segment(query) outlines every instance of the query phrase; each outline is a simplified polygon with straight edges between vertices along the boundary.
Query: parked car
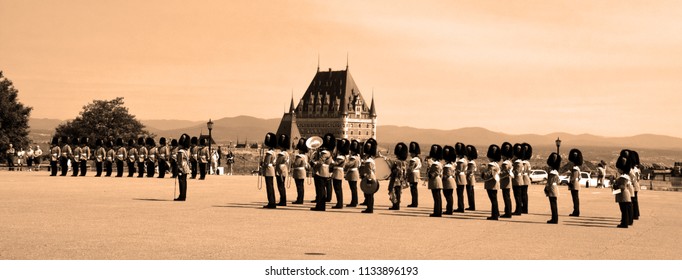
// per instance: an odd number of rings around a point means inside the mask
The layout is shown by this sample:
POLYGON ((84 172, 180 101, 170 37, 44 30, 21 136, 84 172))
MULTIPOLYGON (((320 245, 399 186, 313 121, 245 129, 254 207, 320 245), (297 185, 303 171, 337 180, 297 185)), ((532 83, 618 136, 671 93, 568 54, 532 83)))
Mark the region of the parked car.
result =
MULTIPOLYGON (((581 172, 581 177, 579 181, 580 186, 583 187, 589 188, 590 187, 596 187, 597 185, 597 179, 596 177, 592 177, 590 173, 586 172, 581 172)), ((570 176, 570 172, 563 173, 565 174, 559 176, 560 184, 561 185, 568 185, 569 180, 570 176)), ((609 183, 610 183, 609 179, 605 179, 604 182, 605 187, 609 187, 609 183)))
POLYGON ((532 183, 542 183, 547 181, 548 177, 548 173, 544 170, 531 170, 530 177, 532 183))

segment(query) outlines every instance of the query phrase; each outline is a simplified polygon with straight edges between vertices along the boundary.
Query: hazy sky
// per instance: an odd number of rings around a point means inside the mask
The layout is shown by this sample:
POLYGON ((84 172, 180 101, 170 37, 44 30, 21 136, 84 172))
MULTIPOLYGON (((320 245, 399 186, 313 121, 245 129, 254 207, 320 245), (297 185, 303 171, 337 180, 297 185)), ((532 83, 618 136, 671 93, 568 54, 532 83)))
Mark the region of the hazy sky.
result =
POLYGON ((351 73, 366 99, 374 92, 380 124, 447 129, 476 126, 511 134, 563 132, 618 136, 652 133, 682 137, 679 123, 682 117, 682 1, 252 1, 144 1, 0 0, 0 68, 19 90, 20 101, 34 109, 31 117, 71 119, 92 99, 111 99, 122 95, 131 113, 142 119, 176 119, 201 120, 243 115, 277 119, 289 105, 292 92, 297 103, 315 74, 319 53, 321 69, 344 70, 348 53, 351 73))

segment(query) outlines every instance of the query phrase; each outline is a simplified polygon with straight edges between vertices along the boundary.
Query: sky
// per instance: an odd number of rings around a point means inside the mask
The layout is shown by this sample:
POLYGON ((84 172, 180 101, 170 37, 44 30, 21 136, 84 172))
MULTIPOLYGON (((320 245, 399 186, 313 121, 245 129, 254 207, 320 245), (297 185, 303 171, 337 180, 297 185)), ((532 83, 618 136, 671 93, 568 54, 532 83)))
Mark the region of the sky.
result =
POLYGON ((0 0, 0 69, 19 91, 19 101, 33 108, 32 118, 73 119, 89 102, 122 96, 131 113, 140 119, 204 120, 246 115, 262 118, 280 118, 293 96, 296 104, 310 83, 319 64, 321 69, 343 70, 347 65, 366 100, 374 96, 379 124, 441 129, 476 127, 512 134, 563 132, 607 136, 628 136, 649 133, 682 137, 679 127, 682 79, 682 1, 274 1, 174 1, 0 0))

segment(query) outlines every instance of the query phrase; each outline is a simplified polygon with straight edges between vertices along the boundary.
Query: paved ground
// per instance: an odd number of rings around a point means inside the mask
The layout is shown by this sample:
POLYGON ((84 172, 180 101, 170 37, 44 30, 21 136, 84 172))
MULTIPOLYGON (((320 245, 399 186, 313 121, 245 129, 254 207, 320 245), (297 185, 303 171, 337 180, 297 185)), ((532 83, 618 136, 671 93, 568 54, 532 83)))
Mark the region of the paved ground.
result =
MULTIPOLYGON (((679 235, 682 231, 681 192, 641 191, 640 196, 642 216, 629 230, 616 228, 620 215, 610 191, 602 189, 581 189, 582 217, 567 217, 572 208, 570 193, 562 186, 559 201, 560 225, 548 225, 549 207, 540 185, 530 186, 530 214, 508 220, 486 221, 490 204, 480 184, 476 190, 477 211, 440 218, 429 218, 433 201, 426 187, 420 185, 420 207, 390 212, 385 187, 376 196, 376 211, 371 215, 359 213, 363 208, 347 208, 322 212, 309 211, 310 203, 267 210, 261 208, 265 200, 265 190, 257 190, 257 177, 243 176, 210 176, 207 181, 189 180, 188 202, 173 202, 174 179, 128 178, 62 177, 49 177, 47 172, 0 172, 0 259, 351 259, 587 259, 682 259, 682 248, 679 235)), ((306 185, 306 202, 314 197, 313 185, 306 185)), ((295 186, 287 190, 290 202, 295 196, 295 186)), ((350 200, 346 192, 346 203, 350 200)))

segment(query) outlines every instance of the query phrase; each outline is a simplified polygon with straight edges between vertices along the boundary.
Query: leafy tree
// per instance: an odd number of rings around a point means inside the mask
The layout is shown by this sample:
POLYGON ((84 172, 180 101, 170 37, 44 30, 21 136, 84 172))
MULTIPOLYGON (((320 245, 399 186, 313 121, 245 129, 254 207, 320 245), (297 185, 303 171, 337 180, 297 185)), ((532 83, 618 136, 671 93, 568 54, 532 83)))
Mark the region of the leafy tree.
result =
POLYGON ((12 82, 4 76, 2 71, 0 71, 0 153, 0 158, 5 158, 5 153, 10 143, 17 149, 22 147, 26 148, 30 142, 28 135, 28 121, 32 108, 28 107, 17 101, 18 90, 14 87, 12 82))
POLYGON ((65 135, 71 139, 75 137, 81 138, 87 136, 90 140, 92 145, 97 138, 113 140, 117 138, 123 138, 125 142, 128 139, 136 139, 141 136, 154 136, 144 129, 144 125, 128 112, 128 108, 124 107, 123 97, 118 97, 112 100, 95 100, 91 103, 84 106, 83 109, 76 118, 60 125, 56 128, 55 135, 60 138, 65 135))

